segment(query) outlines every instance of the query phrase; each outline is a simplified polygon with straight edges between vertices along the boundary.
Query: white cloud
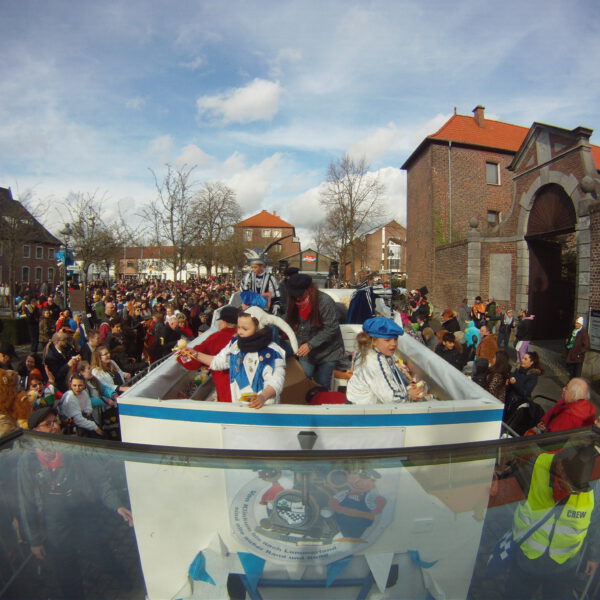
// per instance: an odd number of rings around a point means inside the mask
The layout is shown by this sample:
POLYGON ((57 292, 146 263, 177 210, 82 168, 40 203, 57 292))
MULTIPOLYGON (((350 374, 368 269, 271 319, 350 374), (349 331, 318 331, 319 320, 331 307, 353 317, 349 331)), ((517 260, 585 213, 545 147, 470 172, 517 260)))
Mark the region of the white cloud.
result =
POLYGON ((255 121, 270 120, 278 112, 280 95, 282 91, 279 83, 257 78, 245 87, 237 88, 216 96, 202 96, 197 101, 197 107, 200 115, 220 119, 224 123, 247 123, 255 121))
POLYGON ((181 66, 187 69, 194 71, 199 69, 207 64, 206 58, 202 56, 198 56, 188 61, 181 62, 181 66))
POLYGON ((152 156, 156 156, 160 162, 164 162, 165 160, 169 160, 174 144, 174 140, 172 136, 168 134, 165 134, 154 138, 148 143, 147 154, 152 156))
POLYGON ((135 97, 127 100, 126 100, 125 104, 126 108, 134 110, 139 110, 144 107, 145 103, 146 102, 144 98, 140 97, 135 97))
POLYGON ((264 200, 268 194, 276 178, 282 160, 280 154, 277 153, 248 168, 233 175, 225 183, 235 191, 237 196, 237 200, 241 207, 244 213, 252 213, 261 208, 264 200))
POLYGON ((188 144, 182 148, 174 163, 179 166, 187 165, 190 166, 197 166, 201 168, 207 167, 211 165, 215 162, 214 158, 202 150, 201 148, 194 144, 188 144))
POLYGON ((393 122, 386 127, 379 128, 369 136, 351 145, 348 150, 348 154, 355 160, 359 160, 364 157, 369 165, 385 153, 399 137, 399 130, 393 122))

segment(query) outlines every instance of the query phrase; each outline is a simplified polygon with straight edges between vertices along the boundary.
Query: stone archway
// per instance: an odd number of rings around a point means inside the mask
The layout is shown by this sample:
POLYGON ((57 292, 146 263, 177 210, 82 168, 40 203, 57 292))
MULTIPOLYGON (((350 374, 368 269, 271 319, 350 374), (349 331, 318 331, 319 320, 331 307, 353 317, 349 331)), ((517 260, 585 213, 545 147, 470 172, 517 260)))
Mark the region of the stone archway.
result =
MULTIPOLYGON (((541 190, 550 184, 556 184, 564 193, 563 199, 568 198, 575 214, 574 234, 555 233, 562 235, 570 235, 576 247, 575 264, 570 266, 571 275, 574 271, 575 277, 571 287, 574 292, 574 311, 581 316, 587 314, 589 309, 590 241, 589 199, 580 186, 580 181, 572 174, 568 175, 560 171, 551 170, 546 166, 540 169, 538 176, 521 195, 519 202, 518 230, 516 242, 517 250, 517 273, 516 308, 533 308, 529 305, 530 299, 530 261, 535 260, 530 251, 530 244, 526 238, 531 233, 532 237, 541 232, 537 226, 529 232, 529 221, 534 204, 541 190)), ((542 332, 544 338, 552 337, 553 330, 542 332)))
POLYGON ((556 183, 543 185, 537 192, 530 211, 525 239, 529 252, 529 271, 528 308, 536 317, 534 321, 534 339, 561 338, 567 335, 573 319, 575 304, 577 253, 576 236, 575 231, 577 218, 572 201, 563 188, 556 183))

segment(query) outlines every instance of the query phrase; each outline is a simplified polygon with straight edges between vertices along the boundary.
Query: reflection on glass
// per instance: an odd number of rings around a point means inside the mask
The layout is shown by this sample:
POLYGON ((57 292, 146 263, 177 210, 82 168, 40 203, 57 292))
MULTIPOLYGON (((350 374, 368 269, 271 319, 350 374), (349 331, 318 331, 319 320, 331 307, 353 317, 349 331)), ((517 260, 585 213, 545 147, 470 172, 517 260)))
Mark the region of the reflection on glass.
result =
POLYGON ((551 436, 480 444, 371 452, 209 453, 184 449, 153 448, 72 441, 53 436, 25 434, 0 446, 1 510, 0 597, 14 599, 60 598, 219 599, 351 598, 440 599, 534 598, 597 597, 598 521, 594 494, 598 477, 597 434, 587 431, 563 437, 551 436), (511 565, 497 558, 507 554, 511 535, 515 552, 511 565))

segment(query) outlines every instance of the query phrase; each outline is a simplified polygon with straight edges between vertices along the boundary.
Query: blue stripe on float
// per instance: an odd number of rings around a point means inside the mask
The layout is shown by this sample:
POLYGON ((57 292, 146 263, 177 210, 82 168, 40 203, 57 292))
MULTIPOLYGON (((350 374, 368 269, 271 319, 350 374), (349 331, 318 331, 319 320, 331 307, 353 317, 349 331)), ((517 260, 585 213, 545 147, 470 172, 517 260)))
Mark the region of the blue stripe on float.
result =
POLYGON ((309 414, 297 413, 276 414, 257 411, 236 412, 201 410, 123 404, 119 404, 119 415, 168 420, 245 425, 310 427, 361 427, 384 426, 435 425, 490 422, 501 421, 503 410, 460 411, 456 412, 404 414, 400 413, 374 414, 309 414))

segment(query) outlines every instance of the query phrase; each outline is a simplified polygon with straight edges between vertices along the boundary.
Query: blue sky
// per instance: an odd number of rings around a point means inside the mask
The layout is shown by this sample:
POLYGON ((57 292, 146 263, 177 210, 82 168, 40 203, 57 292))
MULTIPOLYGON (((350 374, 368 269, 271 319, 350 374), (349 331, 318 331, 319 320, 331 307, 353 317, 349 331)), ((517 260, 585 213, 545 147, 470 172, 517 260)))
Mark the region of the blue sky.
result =
POLYGON ((165 163, 195 165, 197 181, 221 180, 234 189, 246 217, 262 209, 273 210, 296 226, 305 247, 310 244, 310 233, 322 215, 317 198, 329 163, 347 152, 356 157, 364 156, 385 185, 389 216, 405 224, 405 174, 399 167, 425 136, 437 130, 454 111, 468 115, 477 104, 486 105, 486 116, 528 127, 534 120, 567 128, 600 126, 600 71, 600 3, 595 0, 541 0, 490 2, 465 0, 299 1, 112 0, 92 1, 1 0, 0 11, 2 27, 0 115, 0 185, 19 195, 31 190, 36 198, 54 200, 45 220, 54 231, 64 221, 57 208, 70 192, 97 193, 108 221, 120 211, 133 223, 141 206, 155 196, 151 168, 160 175, 165 163))

